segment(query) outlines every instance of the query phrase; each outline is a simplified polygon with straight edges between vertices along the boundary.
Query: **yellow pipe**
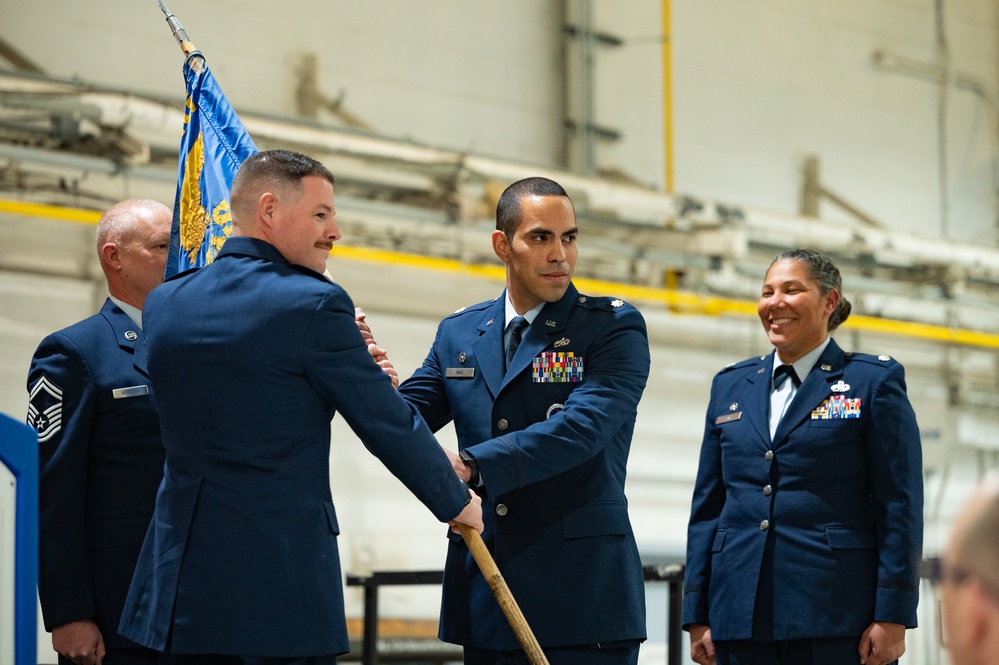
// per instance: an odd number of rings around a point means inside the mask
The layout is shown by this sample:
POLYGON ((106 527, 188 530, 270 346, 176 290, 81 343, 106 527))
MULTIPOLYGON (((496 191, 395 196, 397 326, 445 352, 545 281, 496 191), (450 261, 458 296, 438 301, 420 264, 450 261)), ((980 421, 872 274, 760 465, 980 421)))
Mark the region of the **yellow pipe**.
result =
MULTIPOLYGON (((693 315, 757 317, 756 302, 713 296, 705 296, 689 292, 649 287, 576 277, 574 282, 579 289, 593 294, 619 297, 630 301, 663 303, 676 313, 693 315)), ((959 345, 999 349, 999 334, 866 316, 855 315, 842 325, 844 329, 887 334, 959 345)), ((339 245, 331 249, 331 257, 342 259, 381 263, 470 275, 502 282, 505 278, 504 267, 498 266, 464 264, 455 260, 427 257, 339 245)))
POLYGON ((96 211, 15 201, 5 200, 0 200, 0 213, 9 213, 21 215, 34 216, 77 223, 97 224, 102 214, 96 211))
MULTIPOLYGON (((694 315, 756 317, 756 302, 704 295, 670 289, 646 287, 592 279, 578 278, 573 281, 583 291, 626 299, 630 301, 662 303, 675 312, 694 315)), ((999 334, 866 316, 854 315, 842 327, 862 331, 880 333, 966 346, 999 349, 999 334)), ((501 282, 505 281, 505 269, 500 265, 465 264, 459 261, 336 244, 330 253, 334 258, 462 274, 501 282)), ((95 225, 101 216, 100 212, 73 208, 0 200, 0 212, 95 225)))
POLYGON ((674 193, 674 156, 673 133, 672 61, 671 5, 669 0, 662 0, 663 87, 664 139, 664 153, 665 185, 666 193, 670 194, 674 193))

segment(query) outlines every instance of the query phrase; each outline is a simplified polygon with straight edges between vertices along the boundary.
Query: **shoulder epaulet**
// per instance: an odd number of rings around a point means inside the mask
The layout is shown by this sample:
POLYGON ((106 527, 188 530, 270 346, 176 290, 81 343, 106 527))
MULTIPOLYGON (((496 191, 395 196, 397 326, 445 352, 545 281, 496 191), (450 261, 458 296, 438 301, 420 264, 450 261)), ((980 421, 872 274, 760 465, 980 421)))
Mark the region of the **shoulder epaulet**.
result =
POLYGON ((594 308, 608 310, 616 310, 624 308, 632 308, 634 307, 622 299, 615 297, 590 296, 580 293, 577 297, 577 303, 582 306, 593 309, 594 308))
POLYGON ((319 280, 328 284, 336 284, 331 278, 324 274, 307 267, 296 264, 289 264, 288 267, 296 271, 319 280))
POLYGON ((886 366, 898 362, 890 356, 885 354, 881 354, 877 355, 853 352, 845 352, 844 355, 846 361, 860 361, 875 365, 886 366))
POLYGON ((181 272, 175 274, 164 280, 166 282, 168 282, 185 277, 196 272, 201 269, 201 265, 197 267, 193 267, 181 272))
POLYGON ((721 374, 737 369, 758 365, 761 361, 765 360, 767 355, 760 356, 751 358, 729 364, 716 373, 721 374))
POLYGON ((459 308, 454 312, 446 317, 444 318, 451 318, 465 313, 472 312, 481 311, 491 306, 495 303, 495 299, 489 301, 485 301, 468 306, 459 308))

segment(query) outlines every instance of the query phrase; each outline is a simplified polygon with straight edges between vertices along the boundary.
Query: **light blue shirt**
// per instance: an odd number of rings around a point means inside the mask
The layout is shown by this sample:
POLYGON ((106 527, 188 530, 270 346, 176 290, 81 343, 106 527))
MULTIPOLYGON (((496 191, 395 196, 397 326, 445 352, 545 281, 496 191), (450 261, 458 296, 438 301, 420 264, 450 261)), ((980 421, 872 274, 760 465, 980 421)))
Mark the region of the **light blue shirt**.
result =
MULTIPOLYGON (((786 380, 780 387, 775 389, 773 383, 773 375, 781 364, 779 356, 775 352, 771 378, 770 417, 769 422, 770 435, 772 440, 780 421, 797 392, 798 388, 792 380, 786 380)), ((817 347, 795 362, 791 364, 799 379, 803 382, 818 360, 828 345, 831 338, 827 336, 824 341, 817 347)))
POLYGON ((124 312, 136 325, 142 331, 142 314, 140 309, 128 304, 113 296, 109 296, 110 300, 124 312))
MULTIPOLYGON (((505 311, 504 332, 512 320, 518 315, 510 299, 508 290, 505 290, 505 311)), ((542 302, 534 308, 522 314, 530 326, 546 303, 542 302)))

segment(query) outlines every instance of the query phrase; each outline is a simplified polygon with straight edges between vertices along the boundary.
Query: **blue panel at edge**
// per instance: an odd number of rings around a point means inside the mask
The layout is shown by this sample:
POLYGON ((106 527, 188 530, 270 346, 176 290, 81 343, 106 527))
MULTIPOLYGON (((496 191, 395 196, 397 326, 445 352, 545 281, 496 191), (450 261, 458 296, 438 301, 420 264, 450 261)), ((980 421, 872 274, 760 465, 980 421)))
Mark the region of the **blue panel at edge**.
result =
POLYGON ((0 461, 8 467, 17 479, 15 574, 15 665, 37 665, 37 623, 36 592, 38 573, 38 459, 37 432, 23 423, 0 413, 0 461))

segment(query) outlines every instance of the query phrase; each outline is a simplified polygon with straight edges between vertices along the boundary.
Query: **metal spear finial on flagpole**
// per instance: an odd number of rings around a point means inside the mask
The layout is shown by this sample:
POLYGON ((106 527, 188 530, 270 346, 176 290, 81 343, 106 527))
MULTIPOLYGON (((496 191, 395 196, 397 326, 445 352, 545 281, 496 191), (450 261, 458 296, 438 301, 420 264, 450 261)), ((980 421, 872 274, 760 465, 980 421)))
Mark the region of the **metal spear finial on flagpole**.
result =
POLYGON ((196 72, 200 72, 204 69, 205 59, 190 40, 186 32, 174 15, 166 6, 162 0, 157 0, 159 7, 166 17, 166 21, 170 28, 174 37, 180 45, 182 50, 187 57, 187 61, 192 70, 196 72))

